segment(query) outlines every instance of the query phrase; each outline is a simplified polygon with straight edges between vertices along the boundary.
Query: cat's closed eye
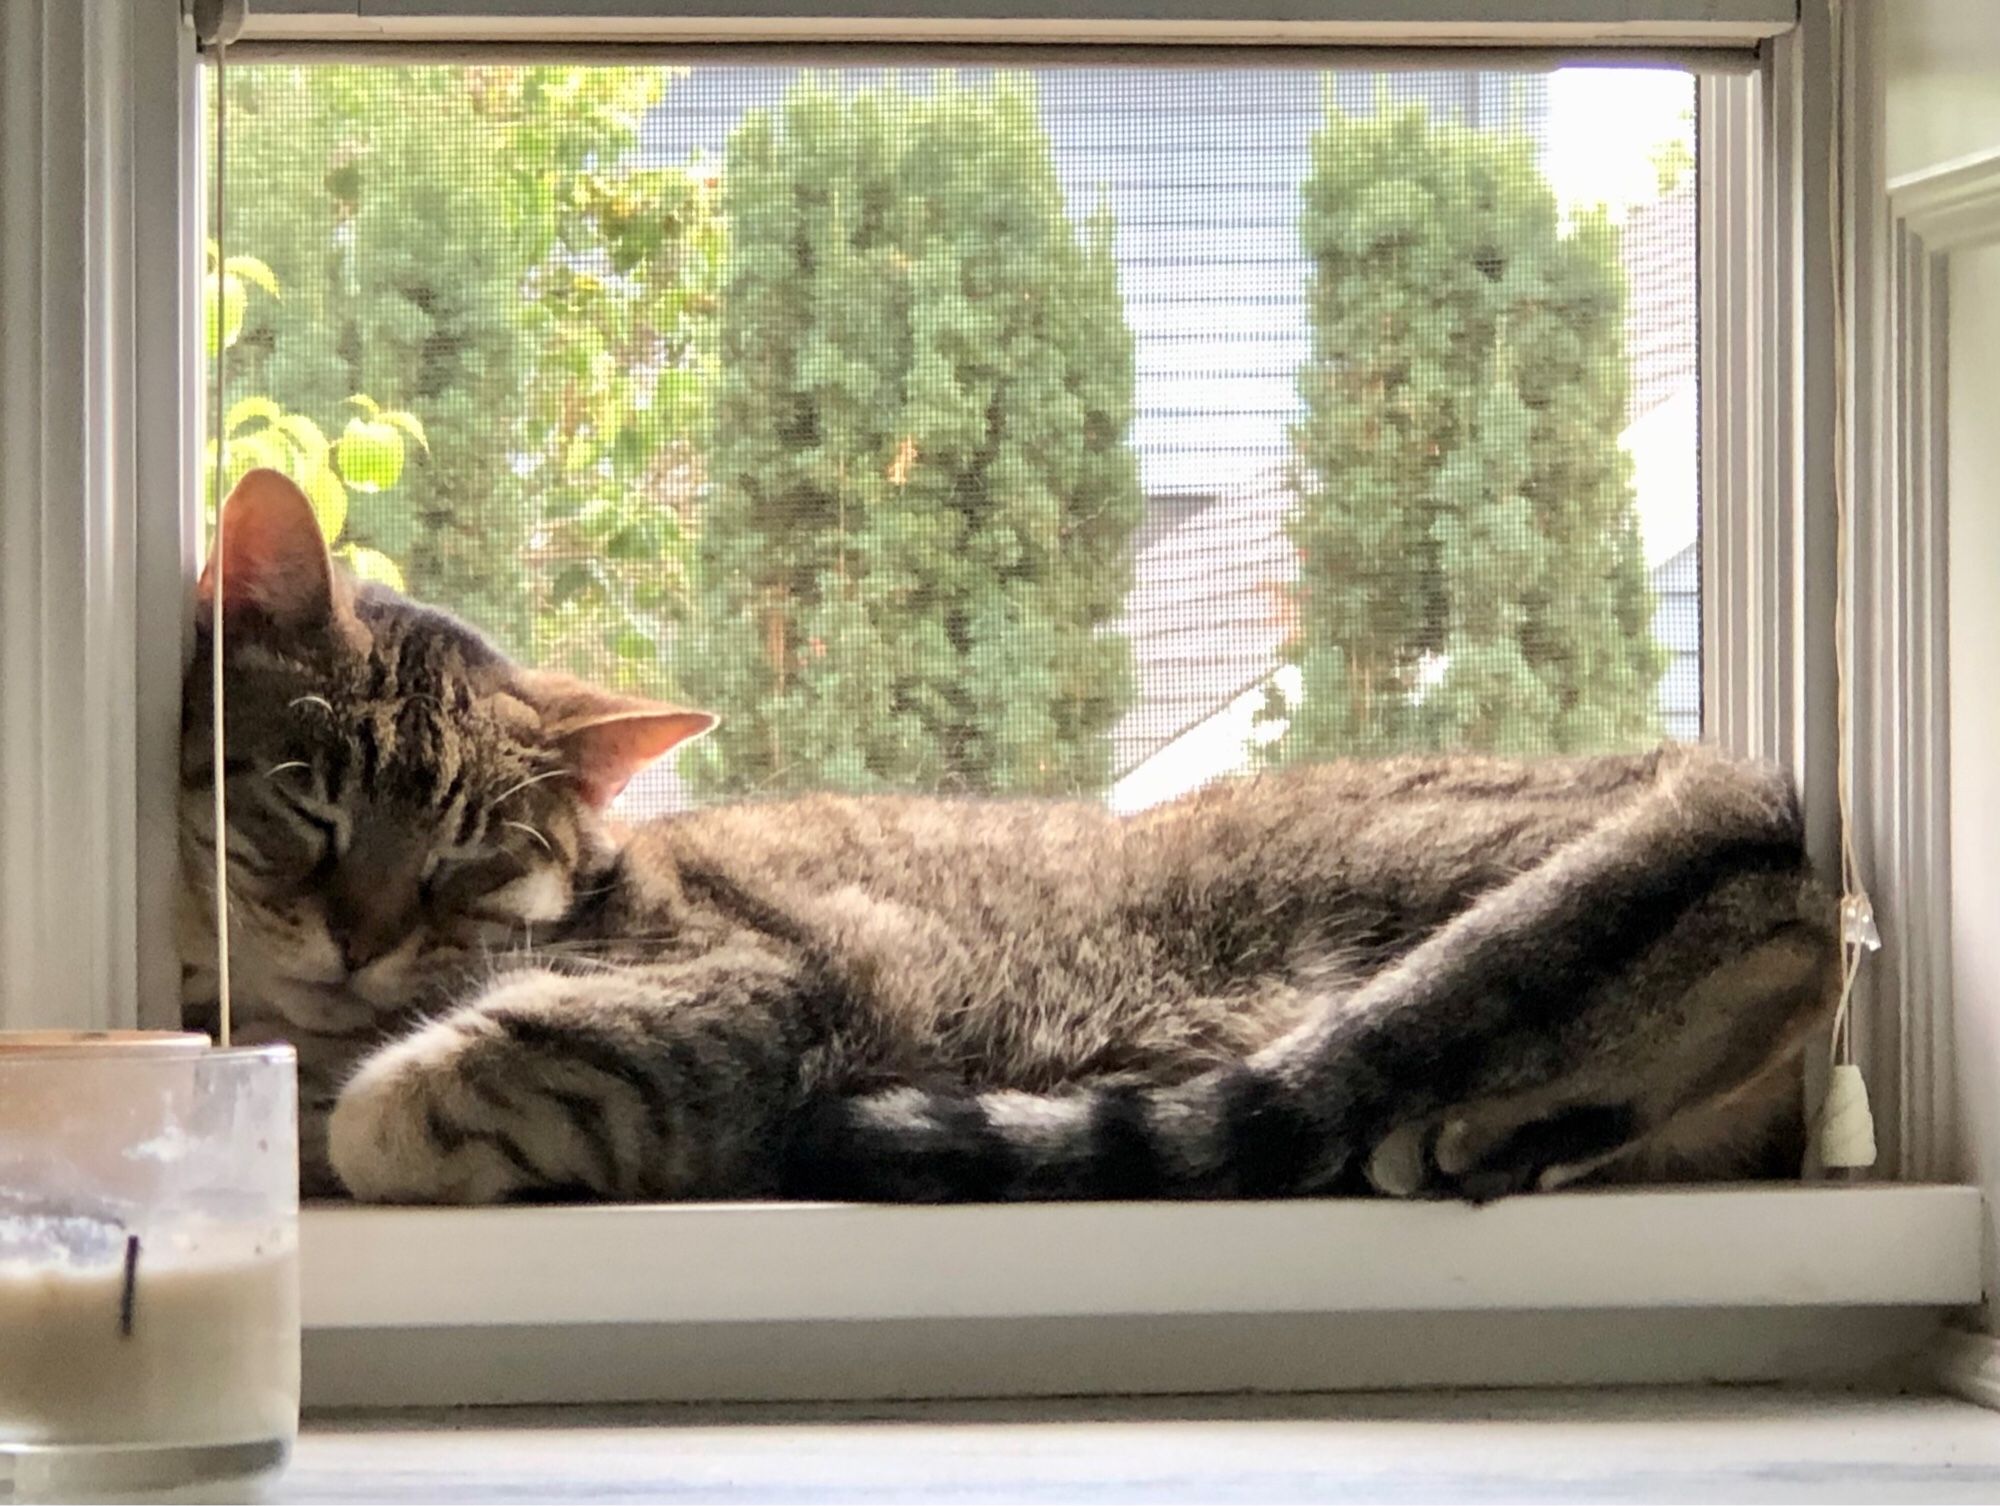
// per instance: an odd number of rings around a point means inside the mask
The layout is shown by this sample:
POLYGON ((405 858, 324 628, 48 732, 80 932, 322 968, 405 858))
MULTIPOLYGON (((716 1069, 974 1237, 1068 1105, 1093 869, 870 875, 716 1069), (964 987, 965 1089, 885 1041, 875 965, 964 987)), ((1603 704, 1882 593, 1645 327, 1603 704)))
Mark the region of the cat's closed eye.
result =
POLYGON ((482 897, 518 876, 520 867, 508 855, 482 852, 462 857, 436 854, 427 859, 418 893, 427 906, 446 911, 466 911, 482 897))
POLYGON ((470 922, 481 927, 517 930, 523 925, 557 919, 567 906, 567 885, 559 873, 545 863, 531 861, 535 856, 504 848, 461 856, 433 855, 420 888, 425 904, 436 917, 470 922))
MULTIPOLYGON (((323 858, 337 858, 346 846, 349 823, 339 807, 318 797, 309 787, 271 776, 266 797, 273 799, 298 823, 317 838, 323 858)), ((306 769, 301 763, 278 773, 297 772, 306 769)))
POLYGON ((313 794, 315 786, 306 765, 281 766, 274 774, 248 772, 231 781, 235 804, 231 812, 231 860, 240 877, 267 884, 303 884, 325 874, 339 859, 346 843, 347 823, 344 814, 313 794))

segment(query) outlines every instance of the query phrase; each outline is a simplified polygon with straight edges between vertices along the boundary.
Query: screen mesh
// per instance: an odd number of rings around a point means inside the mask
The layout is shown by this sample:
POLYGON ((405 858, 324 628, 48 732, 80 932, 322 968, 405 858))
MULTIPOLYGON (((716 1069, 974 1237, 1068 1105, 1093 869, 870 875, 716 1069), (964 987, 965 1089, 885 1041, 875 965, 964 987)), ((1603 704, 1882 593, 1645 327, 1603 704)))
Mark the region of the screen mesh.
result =
POLYGON ((629 787, 622 807, 643 815, 721 798, 825 787, 1086 794, 1132 810, 1229 774, 1289 761, 1429 748, 1551 752, 1623 748, 1700 734, 1693 77, 1651 68, 1366 73, 1230 67, 913 68, 257 65, 229 67, 227 285, 209 317, 229 346, 226 469, 275 463, 302 481, 348 566, 460 613, 521 659, 722 713, 721 730, 629 787))

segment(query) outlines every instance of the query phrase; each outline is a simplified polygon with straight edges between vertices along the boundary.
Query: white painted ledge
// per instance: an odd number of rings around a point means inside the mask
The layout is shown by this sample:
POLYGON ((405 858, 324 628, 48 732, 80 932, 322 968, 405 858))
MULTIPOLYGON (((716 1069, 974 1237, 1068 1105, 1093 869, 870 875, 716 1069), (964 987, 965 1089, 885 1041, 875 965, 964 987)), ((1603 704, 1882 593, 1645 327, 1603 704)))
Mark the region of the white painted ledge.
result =
POLYGON ((1882 1185, 1591 1192, 1517 1198, 1483 1208, 1361 1200, 1191 1204, 1056 1204, 935 1208, 862 1205, 711 1204, 453 1210, 310 1207, 303 1216, 304 1324, 309 1331, 615 1324, 672 1325, 879 1320, 1286 1314, 1957 1306, 1980 1300, 1981 1193, 1971 1187, 1882 1185))
POLYGON ((255 0, 240 37, 246 56, 270 56, 256 44, 297 42, 650 42, 1102 42, 1358 44, 1363 45, 1752 47, 1797 25, 1796 0, 1261 0, 785 0, 711 0, 671 6, 648 0, 255 0))
POLYGON ((1947 1330, 1933 1347, 1934 1378, 1942 1391, 1992 1410, 2000 1411, 2000 1336, 1969 1330, 1947 1330))

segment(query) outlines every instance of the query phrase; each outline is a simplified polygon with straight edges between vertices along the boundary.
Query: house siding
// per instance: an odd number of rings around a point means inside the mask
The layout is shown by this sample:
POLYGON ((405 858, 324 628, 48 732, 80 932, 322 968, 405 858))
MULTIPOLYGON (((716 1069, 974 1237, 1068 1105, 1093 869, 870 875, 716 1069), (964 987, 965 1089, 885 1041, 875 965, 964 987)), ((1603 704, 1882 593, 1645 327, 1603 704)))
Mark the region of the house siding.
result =
MULTIPOLYGON (((1299 412, 1294 376, 1308 354, 1307 261, 1298 248, 1297 210, 1313 133, 1323 117, 1328 89, 1349 112, 1364 113, 1378 100, 1429 100, 1436 112, 1481 128, 1512 123, 1539 142, 1546 136, 1548 93, 1545 76, 1529 73, 1315 71, 1303 69, 1066 67, 1031 70, 1058 173, 1072 216, 1081 222, 1102 206, 1114 217, 1114 257, 1136 348, 1136 416, 1132 432, 1144 489, 1153 497, 1219 493, 1285 457, 1287 428, 1299 412)), ((696 69, 674 84, 643 127, 643 151, 652 160, 680 162, 696 151, 720 157, 730 132, 748 109, 774 107, 802 69, 753 67, 696 69)), ((929 87, 929 71, 862 69, 841 72, 841 85, 856 91, 898 79, 913 90, 929 87)), ((990 78, 992 69, 957 69, 963 82, 990 78)))
POLYGON ((1656 604, 1653 633, 1668 657, 1660 689, 1661 729, 1666 736, 1683 741, 1695 741, 1701 736, 1702 692, 1700 640, 1701 605, 1699 544, 1690 544, 1651 572, 1656 604))

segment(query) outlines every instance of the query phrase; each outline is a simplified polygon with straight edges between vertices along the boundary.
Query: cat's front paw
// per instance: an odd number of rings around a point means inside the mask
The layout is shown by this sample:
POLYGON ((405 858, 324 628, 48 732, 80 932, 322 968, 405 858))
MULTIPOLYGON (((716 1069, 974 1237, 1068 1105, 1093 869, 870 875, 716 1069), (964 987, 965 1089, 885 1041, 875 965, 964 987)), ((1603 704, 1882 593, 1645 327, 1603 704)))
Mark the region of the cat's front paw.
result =
POLYGON ((560 1092, 552 1094, 518 1059, 520 1051, 491 1017, 469 1008, 425 1027, 372 1055, 341 1092, 328 1123, 328 1157, 343 1186, 357 1199, 374 1202, 471 1204, 618 1196, 617 1168, 606 1159, 603 1144, 575 1122, 560 1092))

